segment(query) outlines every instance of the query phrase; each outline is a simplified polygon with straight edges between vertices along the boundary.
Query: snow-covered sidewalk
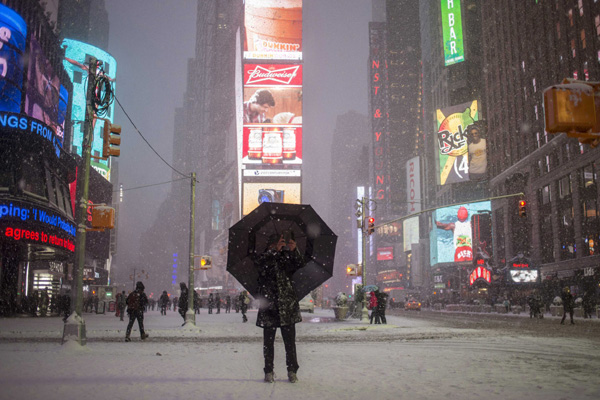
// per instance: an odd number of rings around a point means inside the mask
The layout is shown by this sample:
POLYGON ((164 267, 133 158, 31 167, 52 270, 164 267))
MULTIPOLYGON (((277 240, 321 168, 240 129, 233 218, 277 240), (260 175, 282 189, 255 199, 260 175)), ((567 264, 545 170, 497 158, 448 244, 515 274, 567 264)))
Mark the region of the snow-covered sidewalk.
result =
POLYGON ((450 329, 425 321, 396 316, 388 316, 388 325, 369 325, 355 321, 333 322, 331 310, 306 315, 308 321, 297 325, 298 335, 299 383, 287 383, 284 348, 279 336, 276 345, 275 371, 278 376, 274 384, 263 383, 261 329, 254 325, 256 313, 249 313, 249 323, 241 324, 241 314, 207 314, 202 310, 196 331, 181 327, 182 317, 172 312, 165 317, 154 311, 146 316, 145 323, 151 336, 146 342, 140 341, 138 332, 134 330, 132 343, 123 343, 125 324, 113 316, 85 314, 89 342, 87 346, 69 345, 61 346, 62 321, 57 318, 20 318, 0 320, 0 399, 42 399, 47 400, 90 399, 292 399, 445 399, 600 399, 600 384, 596 375, 600 365, 600 354, 596 341, 589 340, 508 335, 496 330, 450 329), (326 322, 307 322, 314 317, 326 322), (18 340, 23 336, 36 340, 18 340))

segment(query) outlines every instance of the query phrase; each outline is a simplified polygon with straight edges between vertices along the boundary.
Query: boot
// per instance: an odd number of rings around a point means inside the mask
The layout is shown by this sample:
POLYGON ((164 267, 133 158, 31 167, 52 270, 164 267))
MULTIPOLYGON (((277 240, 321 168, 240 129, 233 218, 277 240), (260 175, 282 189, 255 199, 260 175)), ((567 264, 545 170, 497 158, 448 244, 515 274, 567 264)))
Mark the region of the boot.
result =
POLYGON ((149 334, 145 333, 141 335, 141 339, 144 340, 149 337, 149 334))
POLYGON ((294 383, 296 383, 298 381, 296 373, 291 371, 288 371, 288 376, 289 382, 294 383))
POLYGON ((273 383, 274 381, 274 373, 272 372, 267 372, 269 373, 265 373, 265 376, 264 381, 269 383, 273 383))
POLYGON ((130 342, 131 340, 132 339, 128 336, 126 336, 125 341, 126 342, 130 342))

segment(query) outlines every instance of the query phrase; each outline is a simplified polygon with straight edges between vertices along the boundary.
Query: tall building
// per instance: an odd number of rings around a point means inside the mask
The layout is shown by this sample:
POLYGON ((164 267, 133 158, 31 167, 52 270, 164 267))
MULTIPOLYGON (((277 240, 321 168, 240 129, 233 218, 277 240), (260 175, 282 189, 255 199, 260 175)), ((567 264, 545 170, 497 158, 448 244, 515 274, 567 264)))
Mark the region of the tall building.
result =
POLYGON ((484 108, 488 117, 488 161, 491 191, 495 195, 523 192, 527 207, 527 217, 519 217, 515 198, 494 201, 493 206, 494 244, 496 263, 502 265, 521 253, 528 257, 534 270, 539 272, 548 293, 562 286, 572 286, 578 295, 591 288, 597 289, 600 278, 598 244, 600 229, 598 214, 598 165, 599 151, 563 135, 549 135, 544 130, 543 90, 568 78, 590 81, 600 81, 600 4, 594 0, 560 1, 552 2, 519 2, 507 9, 505 2, 481 5, 481 39, 486 45, 483 49, 484 108))
POLYGON ((335 263, 333 278, 328 284, 333 290, 325 292, 325 296, 334 297, 339 290, 351 294, 351 278, 346 276, 346 265, 361 263, 359 255, 361 248, 361 232, 357 227, 357 220, 356 213, 357 187, 367 187, 369 182, 370 146, 369 140, 370 122, 368 117, 354 111, 351 111, 337 117, 333 140, 334 144, 331 157, 331 163, 332 183, 329 197, 332 205, 331 216, 331 228, 338 236, 336 248, 335 263))
MULTIPOLYGON (((238 193, 237 180, 235 116, 235 79, 236 40, 242 20, 242 0, 210 0, 198 2, 196 48, 194 57, 188 61, 187 85, 183 100, 183 107, 176 108, 173 145, 173 164, 176 169, 186 175, 196 172, 197 176, 195 203, 195 254, 209 254, 213 256, 213 268, 209 271, 196 273, 196 286, 224 287, 230 277, 225 271, 225 253, 223 249, 227 242, 227 230, 234 220, 239 219, 236 206, 238 193)), ((171 192, 161 206, 159 210, 178 210, 174 212, 159 212, 157 219, 142 240, 140 253, 143 261, 160 266, 159 281, 162 288, 171 288, 175 293, 180 282, 187 282, 189 265, 190 180, 174 172, 171 192), (165 243, 160 249, 156 249, 156 242, 165 243)))
POLYGON ((108 13, 105 6, 105 0, 60 0, 58 3, 58 14, 57 18, 58 30, 61 38, 68 38, 80 41, 102 49, 107 49, 109 42, 109 26, 108 13))

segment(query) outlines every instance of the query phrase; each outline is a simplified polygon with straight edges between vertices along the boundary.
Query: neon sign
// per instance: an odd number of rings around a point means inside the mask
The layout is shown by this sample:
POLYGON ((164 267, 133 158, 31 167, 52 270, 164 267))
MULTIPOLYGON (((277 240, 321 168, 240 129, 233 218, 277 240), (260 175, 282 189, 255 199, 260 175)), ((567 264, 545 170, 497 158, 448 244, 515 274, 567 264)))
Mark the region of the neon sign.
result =
POLYGON ((445 66, 447 66, 465 61, 464 52, 464 46, 462 28, 462 17, 460 0, 441 0, 442 23, 443 31, 443 38, 445 62, 445 66))
POLYGON ((487 283, 491 283, 491 272, 485 268, 480 266, 478 266, 478 267, 474 269, 470 275, 469 279, 470 285, 473 285, 475 281, 481 279, 486 281, 487 283))

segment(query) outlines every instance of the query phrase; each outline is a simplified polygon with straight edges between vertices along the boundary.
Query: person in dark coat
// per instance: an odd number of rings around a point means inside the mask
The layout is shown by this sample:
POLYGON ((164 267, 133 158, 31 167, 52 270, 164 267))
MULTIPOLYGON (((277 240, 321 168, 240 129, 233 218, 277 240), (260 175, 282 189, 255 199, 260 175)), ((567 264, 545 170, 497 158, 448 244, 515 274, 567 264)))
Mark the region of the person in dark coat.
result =
POLYGON ((169 298, 168 294, 166 290, 165 289, 162 293, 161 297, 159 299, 160 308, 161 312, 161 315, 166 315, 166 311, 168 307, 169 303, 169 298))
POLYGON ((186 319, 185 315, 187 311, 188 307, 188 293, 189 295, 188 289, 185 283, 181 281, 180 286, 181 291, 178 304, 179 310, 179 312, 182 317, 184 321, 182 325, 182 327, 185 323, 185 319, 186 319))
POLYGON ((295 324, 302 321, 297 297, 291 282, 292 275, 299 269, 303 267, 302 257, 296 250, 296 243, 292 240, 286 242, 282 235, 274 234, 268 240, 267 250, 256 258, 255 262, 258 273, 258 292, 260 300, 256 325, 263 328, 263 351, 265 363, 264 369, 266 382, 274 382, 274 343, 276 331, 279 326, 283 338, 286 354, 286 361, 289 382, 297 382, 296 374, 298 369, 295 340, 295 324))
POLYGON ((230 313, 231 311, 231 296, 229 295, 226 296, 225 305, 225 311, 226 313, 230 313))
POLYGON ((196 291, 193 292, 194 300, 194 310, 195 314, 200 314, 200 310, 202 306, 202 301, 200 297, 196 291))
POLYGON ((215 297, 215 302, 217 310, 216 314, 220 314, 221 302, 220 295, 218 292, 215 297))
POLYGON ((212 310, 214 306, 214 298, 212 293, 210 293, 208 299, 208 314, 212 314, 212 310))
POLYGON ((563 304, 563 316, 561 320, 561 324, 563 325, 568 311, 570 318, 571 324, 574 324, 573 318, 574 310, 574 299, 568 287, 564 287, 561 297, 563 304))
POLYGON ((592 318, 592 315, 594 307, 593 296, 592 291, 588 289, 584 293, 583 297, 582 298, 582 305, 584 314, 584 318, 592 318))
POLYGON ((375 295, 377 298, 377 307, 376 305, 377 313, 377 317, 382 324, 387 324, 386 316, 385 315, 387 303, 388 294, 385 293, 378 290, 379 291, 375 291, 375 295))
POLYGON ((127 298, 127 312, 129 316, 129 322, 127 328, 125 342, 131 342, 130 336, 134 321, 137 319, 141 337, 144 341, 149 335, 144 330, 143 320, 145 307, 148 303, 148 299, 144 291, 145 287, 141 281, 137 281, 135 291, 131 292, 127 298))
POLYGON ((238 299, 238 303, 240 304, 241 313, 243 318, 242 321, 244 323, 248 321, 246 314, 250 300, 248 296, 246 291, 243 291, 240 295, 238 299))

